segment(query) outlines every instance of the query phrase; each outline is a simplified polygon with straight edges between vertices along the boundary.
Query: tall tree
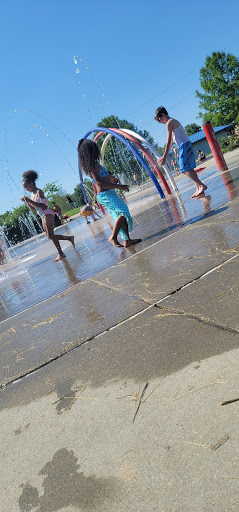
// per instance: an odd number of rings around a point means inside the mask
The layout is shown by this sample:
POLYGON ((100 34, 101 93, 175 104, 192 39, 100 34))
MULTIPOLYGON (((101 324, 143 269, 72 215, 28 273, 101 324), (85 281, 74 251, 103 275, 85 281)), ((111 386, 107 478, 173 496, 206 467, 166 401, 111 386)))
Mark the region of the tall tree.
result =
POLYGON ((211 121, 214 126, 226 125, 232 123, 239 122, 239 59, 235 56, 231 54, 223 52, 214 52, 206 58, 205 66, 200 69, 200 84, 205 93, 196 92, 196 95, 199 99, 199 108, 205 111, 199 113, 199 117, 203 119, 203 122, 211 121))
MULTIPOLYGON (((71 198, 76 202, 78 206, 81 206, 85 204, 85 202, 81 187, 81 186, 79 183, 74 189, 74 191, 72 195, 71 193, 71 198)), ((91 185, 91 189, 92 187, 91 182, 89 182, 89 185, 87 181, 86 180, 87 186, 91 185)), ((69 205, 68 206, 69 208, 69 205)))
POLYGON ((195 133, 196 133, 201 130, 201 127, 195 123, 191 123, 191 124, 185 126, 185 130, 187 135, 189 136, 194 134, 195 133))

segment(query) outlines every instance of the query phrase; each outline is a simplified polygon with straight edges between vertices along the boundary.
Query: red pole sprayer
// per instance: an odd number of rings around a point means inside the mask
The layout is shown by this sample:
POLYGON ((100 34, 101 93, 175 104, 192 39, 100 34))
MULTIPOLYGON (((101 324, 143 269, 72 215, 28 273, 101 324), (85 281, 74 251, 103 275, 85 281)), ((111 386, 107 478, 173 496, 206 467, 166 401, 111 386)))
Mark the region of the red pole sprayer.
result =
POLYGON ((211 150, 219 171, 223 171, 228 169, 227 165, 226 163, 222 152, 218 141, 215 134, 213 127, 210 121, 208 121, 203 125, 203 129, 205 134, 211 150))

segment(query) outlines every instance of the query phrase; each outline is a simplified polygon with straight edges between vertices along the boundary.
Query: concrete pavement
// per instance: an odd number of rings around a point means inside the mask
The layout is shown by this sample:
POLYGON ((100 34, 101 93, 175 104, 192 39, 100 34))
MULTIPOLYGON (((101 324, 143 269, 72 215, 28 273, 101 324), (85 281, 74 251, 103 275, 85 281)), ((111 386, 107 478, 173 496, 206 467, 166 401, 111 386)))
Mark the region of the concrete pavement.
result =
MULTIPOLYGON (((168 234, 122 261, 1 323, 1 413, 0 417, 2 470, 0 512, 92 512, 152 512, 237 512, 239 507, 238 490, 239 481, 238 402, 220 405, 225 401, 239 398, 238 385, 239 351, 238 293, 239 198, 225 202, 202 218, 168 234)), ((212 196, 218 194, 218 186, 212 186, 212 196)))

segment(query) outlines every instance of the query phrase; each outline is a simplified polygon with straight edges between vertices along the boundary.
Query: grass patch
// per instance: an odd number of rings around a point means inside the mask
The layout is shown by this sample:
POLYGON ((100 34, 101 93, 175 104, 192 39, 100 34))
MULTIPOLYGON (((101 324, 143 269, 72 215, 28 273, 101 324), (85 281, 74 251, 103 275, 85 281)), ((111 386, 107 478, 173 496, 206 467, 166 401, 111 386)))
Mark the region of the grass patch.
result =
POLYGON ((79 213, 82 207, 83 206, 79 207, 78 207, 70 210, 64 213, 66 214, 70 217, 75 215, 75 214, 79 213))

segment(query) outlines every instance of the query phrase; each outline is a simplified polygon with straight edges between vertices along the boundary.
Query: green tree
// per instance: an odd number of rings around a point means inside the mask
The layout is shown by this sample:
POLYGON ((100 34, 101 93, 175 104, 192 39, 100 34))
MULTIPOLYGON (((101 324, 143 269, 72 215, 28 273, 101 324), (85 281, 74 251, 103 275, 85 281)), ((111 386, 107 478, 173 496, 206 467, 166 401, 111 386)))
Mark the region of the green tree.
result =
POLYGON ((191 123, 191 124, 185 126, 185 130, 187 135, 189 136, 194 134, 195 133, 196 133, 201 130, 201 127, 195 123, 191 123))
POLYGON ((54 201, 54 199, 56 196, 57 195, 64 195, 64 192, 61 185, 57 185, 57 182, 55 181, 51 183, 47 183, 43 189, 44 194, 48 201, 54 201))
MULTIPOLYGON (((73 202, 76 202, 78 206, 81 206, 85 204, 85 202, 81 187, 80 182, 74 189, 73 195, 72 193, 71 196, 72 200, 73 198, 73 202)), ((88 183, 86 179, 85 182, 87 185, 88 187, 88 183)), ((92 189, 92 185, 91 182, 89 182, 91 186, 92 189)), ((68 208, 69 210, 69 206, 68 204, 68 208)), ((93 192, 92 193, 93 195, 93 192)))
MULTIPOLYGON (((110 172, 115 176, 124 176, 127 182, 133 182, 133 176, 136 171, 140 175, 145 174, 145 171, 143 167, 134 156, 130 149, 129 149, 120 141, 117 138, 113 137, 106 146, 104 163, 108 170, 110 172)), ((101 120, 97 126, 107 128, 128 129, 136 132, 152 144, 155 145, 154 139, 150 136, 149 132, 145 130, 143 131, 139 130, 134 124, 126 120, 122 120, 117 117, 112 115, 101 120)), ((100 138, 98 143, 101 147, 103 141, 108 134, 107 133, 100 138)), ((131 140, 129 142, 137 149, 137 146, 131 140)))
POLYGON ((47 199, 48 204, 51 209, 52 209, 52 202, 55 202, 61 209, 63 214, 64 213, 68 210, 69 210, 69 203, 67 202, 66 195, 67 193, 63 190, 62 185, 58 185, 56 181, 49 183, 47 183, 43 189, 44 194, 47 199))
POLYGON ((214 126, 226 125, 232 123, 239 122, 239 59, 231 54, 223 52, 214 52, 206 58, 205 66, 200 69, 200 84, 204 93, 196 91, 196 95, 199 99, 199 108, 205 111, 199 113, 199 117, 203 119, 203 122, 211 121, 214 126))

